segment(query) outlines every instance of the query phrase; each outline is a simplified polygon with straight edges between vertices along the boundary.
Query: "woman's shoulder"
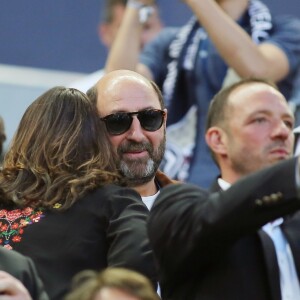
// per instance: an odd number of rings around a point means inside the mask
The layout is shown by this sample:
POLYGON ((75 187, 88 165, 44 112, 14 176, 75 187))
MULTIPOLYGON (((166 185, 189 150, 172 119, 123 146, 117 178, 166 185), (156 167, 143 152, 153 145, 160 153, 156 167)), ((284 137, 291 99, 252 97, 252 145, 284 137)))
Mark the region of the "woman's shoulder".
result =
POLYGON ((128 195, 129 196, 136 197, 140 198, 140 196, 134 189, 126 187, 113 184, 108 184, 94 190, 94 191, 89 194, 92 196, 104 195, 109 198, 111 198, 110 199, 115 197, 128 195))
POLYGON ((133 189, 112 184, 108 184, 98 188, 86 194, 83 198, 78 201, 82 205, 96 207, 116 207, 116 206, 120 207, 124 207, 127 205, 135 203, 142 203, 141 196, 133 189))
MULTIPOLYGON (((2 262, 6 261, 7 262, 13 262, 18 265, 21 263, 26 263, 26 265, 29 261, 29 258, 24 256, 21 254, 13 250, 9 250, 4 247, 0 247, 0 261, 2 262)), ((7 271, 9 270, 4 270, 7 271)))

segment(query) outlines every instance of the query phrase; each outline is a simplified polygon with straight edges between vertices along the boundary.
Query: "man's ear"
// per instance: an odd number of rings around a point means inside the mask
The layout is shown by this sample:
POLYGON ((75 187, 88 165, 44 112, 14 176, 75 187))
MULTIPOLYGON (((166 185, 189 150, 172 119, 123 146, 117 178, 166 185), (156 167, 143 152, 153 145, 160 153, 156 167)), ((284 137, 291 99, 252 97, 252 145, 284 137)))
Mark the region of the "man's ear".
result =
POLYGON ((212 151, 213 152, 216 154, 221 154, 219 155, 226 154, 227 154, 227 136, 223 129, 219 128, 221 127, 214 126, 214 127, 209 128, 206 132, 205 136, 206 142, 212 151))

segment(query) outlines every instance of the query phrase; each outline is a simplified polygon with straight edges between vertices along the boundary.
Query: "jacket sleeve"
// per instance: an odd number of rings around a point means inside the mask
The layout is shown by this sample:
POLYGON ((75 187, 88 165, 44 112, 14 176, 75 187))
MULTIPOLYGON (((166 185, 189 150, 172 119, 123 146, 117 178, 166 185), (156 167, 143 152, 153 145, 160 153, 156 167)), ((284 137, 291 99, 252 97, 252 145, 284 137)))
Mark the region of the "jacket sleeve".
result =
POLYGON ((8 250, 1 247, 0 250, 0 269, 10 274, 22 282, 22 283, 26 288, 31 296, 33 300, 48 300, 49 298, 44 289, 44 286, 39 276, 36 268, 33 262, 30 258, 19 253, 13 250, 8 250))
POLYGON ((205 268, 217 261, 219 256, 236 241, 243 236, 256 232, 261 226, 270 221, 295 211, 300 207, 295 181, 296 167, 295 158, 253 174, 239 181, 226 191, 211 194, 193 185, 185 184, 168 186, 162 190, 150 213, 148 228, 149 238, 163 278, 167 278, 171 282, 192 274, 205 272, 205 268))
POLYGON ((27 265, 26 270, 23 275, 23 279, 22 281, 24 285, 28 290, 33 299, 40 300, 48 300, 49 298, 44 289, 44 286, 38 274, 34 264, 32 260, 30 258, 26 257, 27 265))
POLYGON ((146 222, 149 212, 147 208, 144 204, 139 194, 133 190, 125 188, 118 188, 109 194, 107 199, 108 207, 107 213, 108 221, 107 233, 108 245, 108 255, 107 253, 108 266, 121 267, 132 269, 141 273, 148 277, 152 281, 155 287, 157 280, 157 275, 152 252, 150 248, 149 240, 147 234, 146 222))

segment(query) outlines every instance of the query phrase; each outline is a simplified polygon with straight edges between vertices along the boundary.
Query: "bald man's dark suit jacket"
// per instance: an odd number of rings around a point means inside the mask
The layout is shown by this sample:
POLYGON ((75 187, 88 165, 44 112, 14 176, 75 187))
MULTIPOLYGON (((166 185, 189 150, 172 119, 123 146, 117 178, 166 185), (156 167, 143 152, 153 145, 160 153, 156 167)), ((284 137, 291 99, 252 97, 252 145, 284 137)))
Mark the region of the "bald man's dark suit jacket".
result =
POLYGON ((47 300, 49 299, 44 289, 43 284, 40 278, 37 273, 36 269, 31 259, 20 254, 12 250, 10 251, 0 246, 0 270, 4 271, 10 274, 22 282, 27 289, 31 296, 33 300, 47 300))
POLYGON ((300 215, 298 211, 300 207, 300 200, 297 196, 296 181, 295 176, 296 160, 292 159, 249 176, 233 185, 230 189, 216 193, 210 193, 195 186, 186 184, 178 185, 170 185, 162 190, 150 213, 148 228, 151 243, 160 268, 162 293, 163 299, 182 300, 277 300, 281 299, 278 264, 273 243, 269 236, 260 229, 263 225, 282 216, 286 216, 282 228, 291 247, 299 278, 300 272, 300 215))

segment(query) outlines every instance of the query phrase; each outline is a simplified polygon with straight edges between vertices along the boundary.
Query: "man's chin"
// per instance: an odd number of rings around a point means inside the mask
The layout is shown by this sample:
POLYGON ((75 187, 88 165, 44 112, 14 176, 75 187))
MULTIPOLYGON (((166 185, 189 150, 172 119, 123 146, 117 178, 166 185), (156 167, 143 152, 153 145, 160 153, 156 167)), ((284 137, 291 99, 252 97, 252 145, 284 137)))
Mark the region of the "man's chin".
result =
POLYGON ((149 182, 154 178, 152 177, 146 177, 142 178, 138 178, 130 179, 127 178, 125 182, 126 182, 126 186, 129 187, 133 188, 141 186, 148 183, 149 182))
POLYGON ((288 159, 292 157, 292 155, 284 154, 280 155, 278 155, 274 157, 273 156, 270 160, 270 164, 277 163, 275 162, 280 162, 280 161, 288 159))
POLYGON ((126 178, 128 182, 133 183, 130 185, 142 184, 146 183, 150 181, 154 178, 156 171, 157 170, 154 170, 153 166, 147 168, 145 165, 139 166, 135 165, 134 167, 126 164, 123 164, 120 169, 122 175, 126 178))

